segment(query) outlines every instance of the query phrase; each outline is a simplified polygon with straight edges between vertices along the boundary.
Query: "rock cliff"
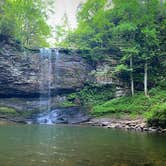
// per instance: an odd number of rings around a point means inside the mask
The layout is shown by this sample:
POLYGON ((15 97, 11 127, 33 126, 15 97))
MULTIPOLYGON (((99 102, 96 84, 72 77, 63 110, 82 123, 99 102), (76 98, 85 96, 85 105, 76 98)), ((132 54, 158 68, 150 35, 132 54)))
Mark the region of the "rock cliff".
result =
MULTIPOLYGON (((2 44, 0 51, 0 97, 35 97, 39 96, 41 92, 39 88, 40 88, 40 73, 41 67, 40 55, 39 51, 28 51, 30 50, 21 51, 15 47, 8 44, 2 44)), ((61 55, 58 63, 53 65, 53 70, 59 70, 58 71, 58 77, 55 71, 53 75, 51 87, 52 95, 59 93, 69 92, 74 91, 81 88, 90 79, 89 74, 92 68, 84 59, 75 52, 68 52, 64 50, 60 50, 61 55)))
MULTIPOLYGON (((83 87, 89 83, 94 83, 100 86, 105 85, 111 85, 111 87, 115 88, 115 97, 123 96, 126 92, 126 89, 123 84, 123 83, 116 79, 111 77, 110 71, 111 73, 113 71, 118 62, 112 59, 111 61, 107 62, 101 62, 94 67, 88 63, 86 59, 79 55, 79 52, 70 50, 59 49, 58 54, 61 55, 57 57, 56 53, 56 49, 52 49, 53 57, 51 53, 51 62, 49 56, 42 58, 39 49, 33 50, 24 49, 14 43, 0 43, 0 108, 4 109, 5 107, 15 109, 21 116, 25 116, 44 111, 48 111, 48 103, 50 110, 61 109, 69 110, 62 105, 66 100, 66 94, 69 93, 81 90, 83 87), (42 98, 45 97, 45 92, 49 92, 49 96, 47 93, 47 98, 42 98), (51 65, 50 72, 49 70, 50 64, 51 65)), ((84 117, 81 113, 77 115, 81 117, 80 121, 82 121, 84 117)), ((80 110, 77 108, 68 108, 76 110, 74 109, 80 110)), ((64 114, 64 118, 67 116, 64 114)))

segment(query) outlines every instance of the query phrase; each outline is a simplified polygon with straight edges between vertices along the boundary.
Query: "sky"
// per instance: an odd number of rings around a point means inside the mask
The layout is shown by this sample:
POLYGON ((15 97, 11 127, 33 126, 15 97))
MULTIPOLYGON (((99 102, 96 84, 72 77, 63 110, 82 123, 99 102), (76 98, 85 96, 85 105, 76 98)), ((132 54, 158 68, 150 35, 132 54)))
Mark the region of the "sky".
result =
POLYGON ((54 12, 55 13, 50 13, 49 15, 48 24, 54 27, 54 25, 58 25, 62 23, 62 19, 65 13, 67 14, 68 20, 71 28, 75 28, 77 24, 76 23, 76 13, 78 5, 82 2, 84 2, 87 0, 55 0, 55 2, 52 6, 52 8, 54 12))

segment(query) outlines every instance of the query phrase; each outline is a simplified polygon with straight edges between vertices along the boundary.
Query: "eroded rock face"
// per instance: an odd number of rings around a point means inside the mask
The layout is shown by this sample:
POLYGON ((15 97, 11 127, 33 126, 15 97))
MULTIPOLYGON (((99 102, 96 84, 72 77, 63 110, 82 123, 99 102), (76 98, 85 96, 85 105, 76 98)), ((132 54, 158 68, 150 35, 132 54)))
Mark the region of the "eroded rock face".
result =
POLYGON ((58 90, 60 89, 63 90, 74 90, 82 88, 86 82, 91 80, 91 76, 89 74, 92 69, 92 68, 82 57, 75 53, 65 53, 60 51, 61 56, 60 57, 58 63, 56 63, 54 68, 55 70, 55 72, 53 72, 54 82, 53 84, 55 88, 53 88, 58 90))
MULTIPOLYGON (((35 112, 45 111, 43 110, 47 111, 47 102, 49 101, 45 100, 41 100, 38 98, 31 98, 27 97, 29 98, 0 98, 0 106, 4 106, 10 108, 12 108, 18 111, 19 112, 31 112, 35 110, 35 112)), ((52 111, 53 109, 61 107, 61 103, 63 103, 66 99, 66 97, 64 96, 55 96, 50 99, 50 107, 52 111)))
MULTIPOLYGON (((59 50, 58 63, 55 56, 51 63, 52 68, 51 71, 52 73, 50 77, 46 72, 45 77, 41 78, 41 71, 44 71, 48 66, 46 65, 44 69, 39 50, 21 50, 15 46, 11 44, 0 43, 0 98, 9 97, 37 97, 41 96, 45 92, 41 90, 41 86, 42 79, 46 80, 51 79, 50 88, 51 92, 51 96, 55 96, 60 94, 64 94, 79 90, 84 87, 87 82, 95 83, 102 86, 108 84, 115 85, 115 97, 123 96, 127 93, 127 89, 120 80, 113 78, 110 73, 113 71, 118 62, 113 59, 107 62, 101 62, 94 68, 83 58, 79 54, 74 51, 64 50, 59 50)), ((43 89, 47 90, 48 82, 43 89)), ((46 58, 47 61, 43 63, 48 63, 46 58)))
MULTIPOLYGON (((23 97, 35 97, 39 96, 41 92, 40 89, 40 75, 41 67, 40 55, 39 51, 21 51, 12 46, 8 44, 3 44, 0 50, 0 97, 16 97, 14 96, 23 97)), ((82 57, 75 53, 66 53, 63 51, 60 52, 61 55, 58 64, 53 64, 53 74, 52 78, 51 89, 52 95, 59 93, 74 91, 81 88, 90 78, 88 74, 89 74, 92 68, 82 57), (58 69, 58 75, 55 73, 58 69)))
POLYGON ((113 73, 115 69, 119 62, 116 60, 112 58, 110 58, 109 61, 101 62, 100 62, 96 65, 96 69, 91 71, 91 75, 94 76, 94 81, 95 79, 96 84, 104 86, 102 85, 115 85, 115 95, 113 96, 118 97, 124 96, 129 93, 129 89, 128 89, 127 85, 118 78, 113 76, 113 73))
POLYGON ((39 71, 38 64, 38 56, 37 54, 33 54, 33 56, 30 56, 23 53, 25 52, 20 52, 16 49, 6 44, 1 48, 0 53, 0 96, 4 97, 8 96, 31 95, 37 91, 38 91, 38 75, 39 71))

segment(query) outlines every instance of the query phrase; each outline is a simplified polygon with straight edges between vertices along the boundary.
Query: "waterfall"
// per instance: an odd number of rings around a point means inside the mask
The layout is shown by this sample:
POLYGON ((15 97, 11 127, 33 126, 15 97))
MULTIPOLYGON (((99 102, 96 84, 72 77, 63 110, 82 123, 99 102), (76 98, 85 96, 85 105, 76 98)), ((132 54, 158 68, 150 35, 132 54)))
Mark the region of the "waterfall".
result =
MULTIPOLYGON (((41 123, 52 124, 51 105, 51 91, 53 84, 54 79, 55 81, 54 75, 56 75, 58 74, 56 68, 58 61, 59 57, 60 57, 58 49, 41 48, 40 51, 40 83, 39 87, 40 91, 40 110, 43 112, 45 112, 44 117, 42 113, 41 117, 39 114, 38 121, 41 123)), ((54 113, 54 117, 55 119, 55 115, 54 113)))
POLYGON ((72 107, 66 108, 56 108, 58 109, 53 108, 52 104, 53 100, 51 100, 56 91, 52 91, 57 88, 60 83, 60 77, 62 73, 60 73, 61 71, 60 67, 61 67, 60 63, 62 63, 63 59, 58 49, 54 49, 42 48, 40 50, 40 81, 39 79, 40 85, 39 84, 40 94, 40 108, 41 112, 37 115, 32 123, 45 124, 65 123, 69 123, 71 124, 83 122, 88 120, 89 118, 82 109, 81 109, 77 107, 70 108, 72 107))
POLYGON ((58 85, 59 75, 60 74, 59 71, 58 66, 60 58, 60 54, 58 49, 55 49, 55 74, 56 78, 55 76, 55 81, 58 85))
POLYGON ((52 76, 53 76, 52 73, 52 49, 46 48, 41 48, 40 51, 40 83, 39 87, 40 91, 40 105, 41 109, 43 109, 43 105, 46 105, 45 111, 50 111, 51 109, 51 92, 52 76))

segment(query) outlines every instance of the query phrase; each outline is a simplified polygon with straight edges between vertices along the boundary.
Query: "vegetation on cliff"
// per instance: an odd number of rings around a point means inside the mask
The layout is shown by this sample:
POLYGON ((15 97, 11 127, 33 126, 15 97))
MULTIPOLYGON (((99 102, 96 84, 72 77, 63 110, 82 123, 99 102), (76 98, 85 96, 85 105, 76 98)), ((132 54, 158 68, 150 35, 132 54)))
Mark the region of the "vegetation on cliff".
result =
POLYGON ((87 109, 90 110, 90 114, 96 116, 113 117, 120 118, 124 116, 125 117, 131 118, 131 119, 139 117, 143 118, 147 121, 149 125, 165 127, 166 125, 166 95, 165 91, 161 87, 153 88, 149 91, 149 96, 145 96, 143 92, 138 92, 133 96, 125 96, 117 98, 114 98, 114 87, 104 86, 98 86, 96 87, 91 85, 86 87, 80 91, 75 93, 69 94, 66 101, 64 103, 65 106, 83 106, 87 109))
MULTIPOLYGON (((65 41, 61 42, 66 46, 73 48, 78 48, 82 50, 86 50, 86 57, 95 64, 105 61, 109 62, 109 59, 114 58, 120 62, 115 68, 114 72, 110 71, 110 77, 116 76, 124 82, 127 83, 131 90, 132 97, 124 97, 112 100, 108 99, 102 103, 102 99, 98 104, 96 99, 98 95, 87 91, 83 90, 75 95, 86 105, 90 105, 94 113, 115 112, 121 112, 133 114, 143 114, 147 112, 145 117, 151 122, 157 122, 156 118, 160 120, 165 124, 166 119, 165 112, 165 102, 166 96, 164 95, 166 86, 166 63, 165 52, 166 44, 165 46, 166 22, 166 5, 165 1, 155 0, 146 0, 142 1, 138 0, 127 1, 123 0, 113 0, 112 2, 105 0, 97 1, 99 0, 89 0, 83 5, 78 13, 78 28, 72 32, 69 33, 65 41), (155 91, 156 94, 151 95, 155 91), (93 94, 89 95, 89 93, 93 94)), ((108 89, 107 93, 102 93, 103 97, 101 99, 108 95, 109 91, 108 89)), ((97 92, 101 94, 101 89, 97 92)))
POLYGON ((2 115, 7 116, 5 115, 12 116, 16 116, 17 114, 16 110, 12 108, 6 107, 3 106, 3 108, 1 105, 0 110, 0 116, 4 116, 2 115))
MULTIPOLYGON (((110 71, 107 71, 107 77, 119 79, 130 88, 131 95, 114 99, 115 87, 111 85, 97 85, 87 84, 83 89, 78 92, 68 95, 67 100, 61 105, 65 107, 77 105, 85 106, 91 109, 92 113, 97 115, 105 113, 115 114, 115 113, 135 115, 142 115, 148 120, 149 124, 165 126, 166 122, 166 98, 165 94, 166 84, 166 45, 165 41, 166 31, 166 2, 159 0, 114 0, 110 1, 106 0, 87 0, 80 8, 78 15, 78 26, 75 30, 64 35, 64 40, 57 44, 63 47, 67 47, 77 49, 96 67, 99 63, 107 62, 107 66, 112 59, 119 63, 113 69, 110 63, 110 71)), ((2 42, 12 38, 16 42, 20 43, 25 47, 43 47, 48 46, 46 39, 50 33, 50 29, 46 22, 46 10, 42 0, 2 0, 0 3, 0 39, 2 42)), ((0 113, 9 113, 14 114, 13 110, 2 107, 0 113)), ((63 29, 57 32, 63 39, 63 29)))
POLYGON ((149 92, 149 97, 144 96, 144 94, 142 93, 137 94, 133 97, 123 97, 111 100, 103 103, 104 104, 94 106, 93 109, 93 114, 99 114, 99 115, 104 113, 119 114, 125 115, 126 114, 133 116, 131 117, 139 116, 143 116, 149 123, 150 124, 164 126, 166 126, 166 95, 165 91, 158 88, 156 89, 151 89, 149 92))

